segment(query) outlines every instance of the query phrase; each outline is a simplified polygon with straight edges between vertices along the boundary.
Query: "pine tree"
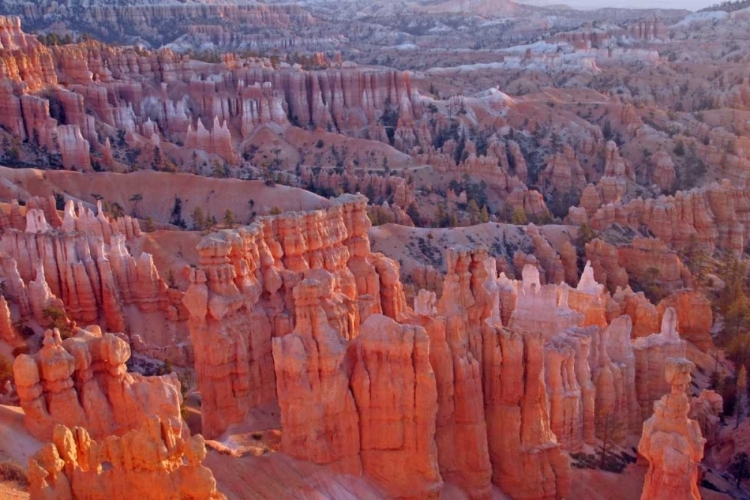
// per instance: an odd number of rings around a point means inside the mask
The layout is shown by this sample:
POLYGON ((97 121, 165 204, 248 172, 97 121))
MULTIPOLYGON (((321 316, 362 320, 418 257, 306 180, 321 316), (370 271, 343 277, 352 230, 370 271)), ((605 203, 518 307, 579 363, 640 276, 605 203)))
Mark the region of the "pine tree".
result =
POLYGON ((235 227, 236 223, 235 217, 232 211, 228 209, 227 209, 224 215, 223 219, 223 223, 225 227, 231 228, 235 227))
POLYGON ((138 207, 139 203, 143 200, 143 196, 141 193, 137 193, 135 194, 129 198, 129 201, 133 204, 132 206, 131 215, 134 217, 138 217, 137 212, 138 207))
POLYGON ((470 219, 470 223, 473 225, 479 222, 480 215, 480 211, 478 206, 475 200, 472 199, 468 202, 467 209, 470 219))
POLYGON ((737 385, 737 416, 735 429, 738 428, 742 412, 742 405, 743 397, 747 391, 747 372, 746 368, 743 364, 738 374, 737 385))
POLYGON ((733 461, 730 465, 728 471, 735 477, 736 483, 736 487, 739 488, 742 481, 746 479, 750 478, 750 458, 746 452, 740 452, 735 455, 733 461))
POLYGON ((206 218, 204 212, 200 206, 196 206, 191 215, 193 223, 193 229, 196 230, 202 231, 206 229, 206 218))
POLYGON ((459 222, 458 217, 455 211, 452 211, 450 217, 450 227, 457 227, 459 226, 459 222))
POLYGON ((480 215, 480 221, 481 223, 485 223, 489 222, 489 213, 486 205, 484 205, 481 210, 480 215))
POLYGON ((418 209, 416 202, 412 202, 407 208, 406 212, 416 226, 421 226, 421 215, 418 209))
POLYGON ((442 202, 438 202, 435 214, 434 219, 435 226, 439 227, 443 227, 447 226, 447 216, 445 204, 441 201, 442 202))
POLYGON ((524 225, 528 224, 528 219, 525 212, 522 208, 518 208, 513 211, 512 218, 512 223, 516 225, 524 225))

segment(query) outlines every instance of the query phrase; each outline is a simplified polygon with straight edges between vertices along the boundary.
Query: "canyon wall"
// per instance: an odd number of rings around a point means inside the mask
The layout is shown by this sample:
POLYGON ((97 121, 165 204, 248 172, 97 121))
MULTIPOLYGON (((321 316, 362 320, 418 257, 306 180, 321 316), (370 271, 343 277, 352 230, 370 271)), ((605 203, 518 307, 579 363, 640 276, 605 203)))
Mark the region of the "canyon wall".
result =
POLYGON ((578 451, 615 427, 623 431, 611 437, 620 442, 628 431, 637 431, 654 402, 670 390, 664 383, 660 355, 684 352, 674 307, 661 312, 662 332, 631 341, 635 323, 624 307, 594 279, 594 268, 588 264, 577 286, 541 284, 538 267, 525 264, 520 281, 498 274, 495 259, 482 249, 448 249, 441 296, 426 290, 418 291, 412 308, 407 306, 396 262, 370 251, 364 196, 343 195, 327 210, 288 213, 263 218, 247 227, 210 234, 197 247, 202 258, 183 301, 190 312, 190 333, 196 348, 196 369, 203 398, 203 427, 208 436, 219 436, 229 425, 241 422, 252 408, 277 399, 281 409, 282 451, 294 457, 329 466, 340 472, 367 475, 393 498, 437 498, 446 482, 456 485, 474 499, 489 499, 492 483, 514 498, 539 499, 563 498, 570 487, 570 466, 563 450, 578 451))
POLYGON ((61 218, 55 207, 55 200, 32 198, 27 204, 25 218, 21 213, 17 202, 12 204, 9 215, 0 214, 0 278, 4 281, 6 298, 13 307, 13 316, 24 321, 33 320, 43 327, 53 321, 50 312, 63 315, 68 323, 98 324, 108 331, 139 334, 140 345, 149 350, 149 354, 184 365, 192 361, 192 349, 188 342, 186 325, 187 311, 182 304, 183 292, 167 286, 156 269, 151 255, 143 252, 137 258, 130 253, 129 245, 142 234, 138 222, 129 216, 112 219, 105 215, 99 203, 96 214, 81 204, 68 201, 61 218), (145 323, 149 324, 148 330, 140 327, 145 323))

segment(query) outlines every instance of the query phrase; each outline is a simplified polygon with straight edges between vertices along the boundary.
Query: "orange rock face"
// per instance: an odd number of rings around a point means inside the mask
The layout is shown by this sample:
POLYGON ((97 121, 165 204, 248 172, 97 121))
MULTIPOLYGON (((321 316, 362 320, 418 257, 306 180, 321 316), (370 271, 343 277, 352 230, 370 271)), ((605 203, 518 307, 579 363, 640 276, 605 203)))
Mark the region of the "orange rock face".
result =
POLYGON ((676 292, 660 302, 657 308, 662 316, 668 308, 673 307, 677 314, 680 336, 689 341, 697 347, 705 352, 714 345, 710 332, 713 321, 713 316, 710 301, 700 293, 692 290, 684 290, 676 292))
POLYGON ((694 365, 685 358, 667 358, 664 375, 670 387, 670 392, 654 403, 654 415, 643 424, 643 432, 638 448, 639 453, 647 459, 649 464, 641 499, 645 500, 655 498, 676 498, 696 500, 702 498, 698 489, 698 465, 703 457, 703 448, 706 441, 702 436, 698 422, 688 418, 690 403, 686 392, 691 381, 690 372, 694 365))
POLYGON ((674 183, 676 178, 675 167, 670 155, 664 151, 659 151, 651 157, 652 168, 651 175, 651 181, 663 190, 667 190, 671 188, 674 183))
POLYGON ((351 377, 351 388, 359 415, 361 435, 361 456, 363 471, 385 488, 389 498, 438 499, 443 485, 438 466, 435 432, 437 408, 436 380, 429 359, 429 338, 423 328, 397 324, 394 320, 382 315, 372 315, 362 324, 360 334, 350 347, 355 360, 351 377))
POLYGON ((130 358, 130 348, 126 342, 110 333, 103 335, 98 327, 90 327, 63 341, 58 330, 45 332, 43 348, 33 356, 22 354, 15 359, 13 371, 24 415, 24 424, 31 434, 42 440, 51 440, 56 424, 82 427, 98 439, 114 434, 121 434, 138 427, 149 415, 157 415, 177 434, 182 434, 184 425, 180 413, 180 383, 175 374, 158 377, 149 377, 128 373, 124 363, 130 358))
POLYGON ((321 301, 328 324, 339 338, 350 339, 357 335, 361 317, 378 312, 397 318, 406 308, 397 264, 381 255, 371 253, 366 232, 371 225, 366 215, 366 197, 345 194, 328 210, 303 213, 289 213, 262 220, 238 231, 226 231, 208 236, 199 245, 200 265, 191 275, 192 283, 183 301, 190 312, 190 332, 195 347, 198 381, 204 393, 203 414, 203 432, 212 437, 221 433, 229 424, 241 421, 249 409, 277 397, 271 339, 291 333, 295 328, 297 303, 294 288, 307 276, 321 283, 307 288, 321 301), (252 335, 247 327, 253 324, 252 335))
POLYGON ((684 357, 686 348, 685 341, 680 339, 677 329, 677 316, 674 309, 668 308, 665 312, 662 321, 661 331, 646 337, 640 337, 634 340, 633 347, 636 364, 636 386, 641 415, 641 419, 645 420, 651 414, 654 402, 669 392, 669 383, 664 378, 664 359, 672 357, 684 357))
POLYGON ((166 423, 153 416, 144 417, 142 425, 120 436, 110 436, 98 442, 92 439, 86 428, 56 425, 50 442, 29 459, 30 498, 36 500, 74 498, 140 498, 149 500, 176 499, 226 500, 225 496, 218 491, 212 472, 201 464, 207 454, 203 437, 199 435, 184 439, 166 423))
POLYGON ((552 157, 546 167, 540 174, 539 180, 545 188, 545 192, 550 192, 555 191, 561 195, 575 190, 580 191, 586 186, 586 176, 577 158, 573 149, 566 145, 562 152, 552 157))
MULTIPOLYGON (((108 331, 123 332, 146 316, 149 322, 158 321, 153 313, 157 313, 164 325, 172 323, 174 336, 157 328, 141 336, 146 343, 164 348, 174 362, 184 365, 190 363, 193 354, 187 342, 186 312, 181 303, 182 291, 169 288, 159 275, 150 254, 143 252, 136 259, 130 252, 129 245, 142 234, 137 220, 127 216, 114 220, 104 215, 100 205, 95 213, 81 204, 67 203, 62 218, 56 212, 54 201, 43 199, 30 199, 25 221, 15 220, 0 236, 0 277, 5 280, 8 300, 16 305, 22 320, 34 320, 42 326, 50 322, 43 312, 48 306, 62 310, 68 319, 83 324, 101 324, 108 331)), ((164 359, 166 351, 156 356, 164 359)), ((10 219, 16 219, 12 211, 10 219)))
POLYGON ((721 421, 720 417, 723 412, 723 398, 716 392, 712 390, 702 390, 698 397, 691 398, 689 418, 697 422, 700 427, 702 436, 705 438, 708 446, 712 445, 717 439, 721 421))
MULTIPOLYGON (((294 289, 297 325, 291 334, 274 339, 273 353, 277 387, 282 420, 282 450, 291 456, 322 464, 329 464, 339 471, 356 475, 361 473, 359 409, 351 390, 345 364, 346 352, 346 341, 328 324, 322 301, 329 299, 332 292, 326 285, 330 285, 334 277, 327 273, 319 280, 309 278, 302 281, 294 289)), ((323 275, 326 271, 319 271, 318 276, 323 275)))
POLYGON ((565 497, 570 486, 570 467, 567 457, 562 453, 550 428, 547 410, 547 395, 543 379, 544 355, 542 337, 538 334, 521 334, 507 330, 498 330, 488 325, 483 331, 485 398, 485 416, 487 421, 490 458, 493 465, 493 481, 513 498, 561 499, 565 497))
POLYGON ((593 228, 599 230, 616 223, 636 228, 644 226, 656 237, 675 250, 687 249, 692 245, 703 245, 711 250, 718 248, 734 251, 741 251, 748 236, 748 211, 750 207, 743 189, 732 185, 727 179, 720 183, 716 183, 689 191, 677 193, 673 196, 662 196, 658 198, 645 200, 637 198, 625 203, 604 201, 605 205, 600 207, 591 216, 586 218, 593 228))

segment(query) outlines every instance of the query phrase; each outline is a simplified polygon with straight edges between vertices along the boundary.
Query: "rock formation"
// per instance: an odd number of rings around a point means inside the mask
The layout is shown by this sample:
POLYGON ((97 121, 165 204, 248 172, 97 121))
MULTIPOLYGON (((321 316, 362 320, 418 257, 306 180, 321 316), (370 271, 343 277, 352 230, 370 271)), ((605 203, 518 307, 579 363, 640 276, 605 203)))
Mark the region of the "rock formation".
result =
POLYGON ((307 276, 319 280, 327 322, 340 338, 348 339, 356 336, 360 317, 382 312, 397 318, 405 306, 397 264, 381 255, 371 253, 366 232, 370 224, 366 216, 366 200, 365 196, 343 195, 327 210, 303 213, 288 213, 264 219, 238 231, 225 231, 205 237, 199 246, 200 261, 199 268, 191 272, 191 284, 185 296, 185 305, 190 312, 190 331, 195 347, 198 382, 204 393, 203 412, 203 431, 209 438, 219 434, 231 423, 239 422, 251 407, 275 399, 276 387, 271 344, 272 337, 281 337, 294 330, 297 306, 293 289, 307 276), (240 325, 254 325, 252 335, 240 325), (229 377, 240 380, 230 385, 229 377))
POLYGON ((654 403, 654 415, 643 424, 643 432, 638 448, 639 453, 648 460, 649 466, 641 498, 645 500, 655 498, 679 498, 699 500, 701 497, 698 487, 698 465, 703 457, 703 448, 706 441, 702 436, 698 422, 687 417, 690 410, 690 402, 686 392, 690 384, 690 372, 694 365, 688 359, 669 357, 664 367, 664 376, 670 387, 670 392, 654 403))
POLYGON ((332 284, 334 277, 327 273, 324 280, 305 279, 294 288, 294 297, 296 310, 296 326, 294 332, 273 340, 273 357, 282 421, 282 450, 292 456, 321 464, 330 464, 336 470, 351 474, 359 474, 362 469, 360 454, 360 427, 358 406, 350 388, 345 364, 346 352, 345 340, 329 325, 321 302, 329 298, 333 291, 325 287, 332 284))
POLYGON ((138 323, 138 316, 150 315, 150 323, 158 320, 152 313, 158 312, 162 323, 173 323, 174 337, 167 330, 151 329, 141 335, 148 343, 164 347, 172 343, 177 344, 170 349, 172 360, 180 364, 190 363, 192 356, 184 320, 188 317, 181 302, 182 292, 168 288, 156 269, 151 255, 143 252, 136 259, 126 245, 142 235, 137 220, 127 216, 114 220, 104 215, 100 204, 96 213, 80 204, 68 201, 62 218, 55 212, 53 201, 32 199, 28 209, 25 223, 3 230, 0 237, 0 277, 4 280, 7 299, 17 306, 21 320, 34 320, 42 326, 50 322, 44 311, 51 307, 64 314, 69 319, 84 324, 101 323, 109 331, 126 332, 132 323, 138 323), (46 213, 50 213, 51 226, 46 219, 46 213))
POLYGON ((668 190, 674 185, 676 178, 675 166, 669 154, 664 151, 659 151, 651 157, 652 168, 651 175, 651 181, 664 191, 668 190))
POLYGON ((673 196, 661 196, 655 199, 636 198, 626 203, 603 201, 604 205, 597 208, 587 206, 585 213, 595 212, 590 216, 579 219, 580 213, 572 210, 570 214, 576 214, 575 220, 589 223, 595 230, 602 230, 616 223, 634 228, 646 227, 652 234, 675 250, 684 250, 696 245, 701 245, 711 251, 717 248, 733 251, 741 251, 748 236, 748 222, 750 218, 750 206, 747 202, 743 188, 732 185, 727 179, 719 183, 715 183, 688 191, 679 191, 673 196))
POLYGON ((483 331, 485 398, 485 412, 488 429, 490 458, 493 464, 493 481, 513 498, 564 498, 570 486, 568 459, 562 453, 550 428, 543 374, 544 356, 542 337, 538 334, 521 334, 506 330, 500 332, 488 325, 483 331))
POLYGON ((167 423, 154 416, 144 416, 141 425, 119 436, 111 435, 98 441, 92 439, 86 428, 56 425, 49 442, 29 460, 30 498, 36 500, 74 498, 128 498, 184 500, 190 499, 225 500, 225 496, 219 492, 212 472, 201 464, 207 455, 203 437, 198 435, 185 439, 167 423))
POLYGON ((33 356, 22 354, 15 359, 13 371, 24 415, 24 424, 32 435, 42 440, 50 440, 57 424, 82 427, 97 439, 137 428, 147 416, 156 415, 177 434, 182 434, 184 424, 180 415, 180 383, 175 374, 158 377, 146 377, 128 372, 125 363, 130 357, 130 348, 126 342, 111 333, 103 334, 97 326, 79 331, 74 336, 62 341, 59 330, 45 332, 43 348, 33 356))
MULTIPOLYGON (((419 292, 415 310, 406 307, 396 263, 369 251, 363 197, 344 195, 325 211, 284 214, 264 219, 245 228, 208 235, 200 244, 201 266, 192 272, 192 283, 185 297, 196 354, 198 379, 203 395, 204 432, 217 436, 229 424, 241 421, 249 409, 277 396, 281 408, 282 450, 296 457, 374 479, 390 496, 401 498, 437 498, 444 480, 449 480, 475 499, 489 499, 492 481, 517 498, 562 498, 569 487, 569 465, 551 429, 544 374, 546 337, 540 329, 525 331, 500 326, 500 289, 496 282, 495 260, 484 251, 448 251, 449 270, 439 303, 429 292, 419 292), (257 326, 248 332, 241 326, 251 321, 257 326)), ((557 373, 564 378, 575 372, 576 405, 582 408, 569 422, 566 445, 577 447, 593 435, 593 385, 587 370, 588 336, 573 334, 558 347, 569 360, 557 373)), ((557 328, 583 316, 563 307, 557 328)), ((557 308, 557 289, 551 284, 552 308, 557 308)), ((520 310, 525 311, 525 298, 519 296, 520 310)), ((521 291, 533 288, 528 278, 521 291)))
POLYGON ((360 421, 362 470, 383 487, 390 498, 439 499, 442 481, 438 468, 437 449, 435 442, 435 421, 437 410, 436 379, 429 360, 429 338, 423 328, 397 324, 394 320, 382 315, 371 315, 361 326, 360 334, 350 347, 355 360, 350 383, 360 421))
POLYGON ((646 337, 640 337, 635 339, 632 344, 636 363, 636 387, 641 414, 641 419, 645 420, 650 415, 654 402, 658 400, 669 391, 669 379, 665 381, 664 376, 664 360, 668 358, 681 358, 685 356, 686 345, 684 340, 681 340, 677 331, 677 316, 674 308, 668 308, 665 312, 662 320, 661 331, 646 337))
POLYGON ((574 190, 581 191, 586 185, 586 176, 571 147, 566 145, 562 152, 552 157, 544 170, 540 173, 539 182, 545 187, 544 191, 549 192, 555 191, 561 196, 574 190))
POLYGON ((701 391, 698 397, 691 397, 689 418, 697 422, 700 427, 702 435, 706 440, 708 447, 715 442, 717 438, 721 423, 721 416, 723 412, 723 398, 715 391, 706 389, 701 391))

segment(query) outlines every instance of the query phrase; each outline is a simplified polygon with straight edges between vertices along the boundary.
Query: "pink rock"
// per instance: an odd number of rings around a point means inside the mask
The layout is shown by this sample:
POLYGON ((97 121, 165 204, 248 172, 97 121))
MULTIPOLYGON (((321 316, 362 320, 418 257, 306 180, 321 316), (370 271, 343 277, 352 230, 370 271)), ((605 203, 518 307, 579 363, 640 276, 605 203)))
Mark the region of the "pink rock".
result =
POLYGON ((118 436, 111 435, 98 442, 92 439, 86 428, 56 425, 48 443, 29 459, 30 498, 37 500, 52 498, 125 498, 133 495, 143 499, 154 500, 166 498, 199 498, 209 500, 226 500, 225 496, 217 490, 217 484, 211 471, 201 464, 206 456, 205 442, 201 435, 184 438, 156 416, 147 416, 139 427, 118 436))
POLYGON ((690 402, 686 392, 690 384, 690 373, 694 365, 686 359, 669 357, 666 361, 664 376, 670 386, 670 392, 654 403, 654 413, 643 425, 643 431, 638 448, 639 453, 648 460, 649 466, 641 498, 644 500, 654 498, 681 498, 697 500, 701 498, 698 486, 698 466, 703 457, 703 450, 706 440, 702 437, 699 423, 688 418, 690 402))

